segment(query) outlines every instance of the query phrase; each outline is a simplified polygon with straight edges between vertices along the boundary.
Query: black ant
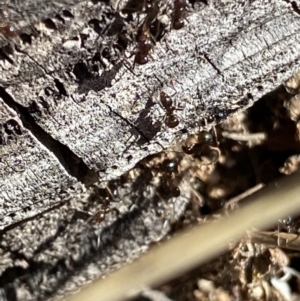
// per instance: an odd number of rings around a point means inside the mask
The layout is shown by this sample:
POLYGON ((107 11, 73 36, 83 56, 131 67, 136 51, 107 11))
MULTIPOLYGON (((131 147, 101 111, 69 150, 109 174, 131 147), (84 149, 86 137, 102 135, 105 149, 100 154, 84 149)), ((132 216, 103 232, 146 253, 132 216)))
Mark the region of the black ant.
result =
POLYGON ((4 35, 7 38, 12 38, 16 37, 20 33, 18 29, 12 25, 6 24, 2 22, 0 22, 0 33, 4 35))
POLYGON ((174 11, 172 17, 172 25, 173 29, 177 30, 181 29, 184 25, 183 16, 185 14, 187 6, 186 0, 174 0, 174 11))
POLYGON ((174 128, 178 126, 180 122, 179 118, 178 118, 174 112, 175 110, 179 110, 173 106, 173 101, 170 96, 168 96, 164 91, 160 92, 160 100, 161 104, 165 110, 166 112, 164 123, 170 128, 174 128))
POLYGON ((192 155, 201 159, 206 158, 212 163, 217 162, 219 157, 219 151, 214 148, 214 146, 218 146, 217 145, 216 141, 214 141, 213 136, 210 132, 206 131, 202 131, 197 134, 199 135, 189 137, 186 141, 184 145, 182 145, 182 150, 185 154, 192 155))
POLYGON ((180 190, 176 184, 175 179, 175 175, 178 171, 178 164, 176 160, 172 160, 168 159, 161 164, 159 168, 163 175, 161 179, 162 181, 161 191, 164 197, 168 198, 181 196, 180 195, 180 190))
POLYGON ((202 145, 207 144, 212 145, 213 143, 213 137, 211 133, 206 131, 200 131, 202 132, 198 133, 196 141, 194 136, 190 137, 190 139, 187 139, 185 145, 182 145, 182 149, 185 154, 191 155, 196 153, 201 149, 202 145))

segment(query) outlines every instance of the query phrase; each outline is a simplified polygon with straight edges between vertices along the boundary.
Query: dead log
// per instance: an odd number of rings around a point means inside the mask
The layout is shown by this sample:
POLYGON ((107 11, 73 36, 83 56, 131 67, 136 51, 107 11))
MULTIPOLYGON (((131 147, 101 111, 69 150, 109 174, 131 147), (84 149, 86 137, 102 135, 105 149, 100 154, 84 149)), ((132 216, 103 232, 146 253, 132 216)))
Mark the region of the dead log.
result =
POLYGON ((160 2, 159 20, 167 32, 154 45, 147 64, 139 66, 133 63, 137 49, 135 38, 146 17, 141 13, 139 18, 130 18, 130 3, 112 2, 114 9, 105 1, 69 1, 45 3, 38 1, 1 3, 2 30, 1 45, 0 112, 1 127, 0 226, 2 230, 0 248, 2 256, 0 283, 2 300, 41 300, 71 291, 136 257, 152 242, 161 239, 169 231, 170 223, 180 215, 190 194, 184 183, 182 196, 167 202, 174 212, 161 199, 150 184, 151 172, 145 168, 135 176, 126 175, 126 182, 118 178, 147 156, 161 151, 195 131, 211 126, 248 107, 265 94, 276 88, 299 68, 299 37, 300 19, 296 2, 282 1, 212 1, 208 3, 194 1, 184 17, 185 26, 179 30, 171 29, 173 1, 160 2), (88 187, 92 183, 104 183, 112 179, 119 190, 115 209, 100 226, 92 224, 89 212, 95 213, 107 195, 99 186, 88 187), (161 106, 160 97, 162 91, 172 98, 180 124, 172 130, 165 125, 166 110, 161 106))

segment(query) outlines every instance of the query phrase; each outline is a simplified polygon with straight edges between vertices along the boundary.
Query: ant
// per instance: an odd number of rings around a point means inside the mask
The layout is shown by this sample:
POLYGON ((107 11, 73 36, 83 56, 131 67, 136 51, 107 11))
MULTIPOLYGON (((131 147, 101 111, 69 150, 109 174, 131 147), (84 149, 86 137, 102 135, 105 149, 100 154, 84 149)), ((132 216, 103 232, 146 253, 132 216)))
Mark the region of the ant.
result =
POLYGON ((142 26, 142 27, 138 36, 137 52, 135 53, 134 64, 145 65, 148 61, 148 57, 149 53, 153 47, 154 45, 153 39, 151 38, 151 34, 149 28, 146 27, 147 23, 145 22, 142 26))
POLYGON ((210 132, 206 131, 200 131, 196 137, 192 136, 186 140, 185 144, 183 145, 182 146, 182 150, 185 154, 192 155, 196 157, 199 157, 202 161, 205 157, 206 158, 212 163, 214 163, 218 161, 219 157, 219 151, 214 148, 217 144, 215 140, 214 142, 213 136, 210 132))
POLYGON ((110 204, 110 200, 109 198, 105 198, 104 202, 103 202, 100 210, 95 213, 92 219, 92 222, 99 224, 105 220, 106 214, 110 212, 110 208, 109 210, 110 204))
POLYGON ((179 119, 174 112, 175 110, 179 110, 173 106, 173 101, 170 96, 168 96, 165 92, 161 91, 160 94, 160 100, 161 104, 165 110, 166 111, 164 123, 170 128, 174 128, 178 126, 180 122, 179 119))
POLYGON ((207 131, 202 131, 198 133, 196 143, 195 141, 195 137, 193 136, 186 140, 186 144, 181 146, 184 153, 190 155, 195 154, 201 149, 202 145, 207 144, 212 145, 213 143, 213 137, 211 133, 207 131))
POLYGON ((174 11, 172 17, 172 25, 173 29, 177 30, 181 29, 184 25, 183 16, 185 14, 187 5, 186 0, 174 0, 174 11))
POLYGON ((103 198, 103 202, 101 204, 101 209, 99 210, 92 216, 91 221, 94 223, 99 224, 103 222, 105 220, 106 214, 110 212, 110 205, 113 199, 117 198, 118 196, 118 190, 116 185, 112 182, 111 182, 106 189, 103 189, 99 190, 99 194, 101 194, 103 198))
POLYGON ((19 30, 17 30, 17 28, 12 25, 6 24, 2 22, 0 22, 0 33, 4 35, 7 38, 13 38, 17 36, 18 34, 19 36, 19 30))
POLYGON ((145 65, 148 61, 148 57, 149 53, 152 49, 157 41, 161 39, 165 33, 163 24, 156 18, 159 12, 159 6, 157 0, 144 0, 144 11, 147 15, 143 23, 140 27, 138 31, 137 38, 137 51, 135 54, 134 64, 145 65))
POLYGON ((168 198, 175 197, 179 197, 180 195, 180 190, 177 185, 175 181, 175 175, 178 171, 178 162, 175 160, 166 159, 159 167, 160 171, 164 174, 163 175, 161 179, 162 181, 161 191, 164 197, 168 198))

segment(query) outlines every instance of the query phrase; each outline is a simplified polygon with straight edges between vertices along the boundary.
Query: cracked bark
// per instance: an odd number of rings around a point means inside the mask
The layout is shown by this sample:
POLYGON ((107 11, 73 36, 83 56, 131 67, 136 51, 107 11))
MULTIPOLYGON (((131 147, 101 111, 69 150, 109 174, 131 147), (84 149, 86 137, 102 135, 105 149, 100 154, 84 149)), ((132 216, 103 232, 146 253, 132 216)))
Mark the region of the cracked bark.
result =
MULTIPOLYGON (((69 1, 50 2, 30 1, 23 3, 10 2, 1 5, 4 20, 8 20, 22 31, 20 35, 12 39, 1 37, 0 122, 0 167, 0 225, 2 237, 0 247, 2 258, 0 279, 2 300, 42 300, 70 291, 136 257, 152 242, 158 240, 167 234, 170 222, 181 215, 190 193, 183 188, 182 196, 166 204, 175 210, 175 216, 155 193, 155 188, 148 183, 147 172, 124 183, 118 178, 147 156, 160 151, 205 125, 210 126, 251 105, 262 96, 276 88, 299 68, 299 36, 300 20, 297 1, 212 1, 207 6, 200 1, 189 14, 183 29, 169 32, 155 45, 148 64, 131 69, 133 57, 127 59, 135 50, 135 43, 128 42, 125 55, 119 55, 117 46, 130 24, 108 5, 106 1, 101 2, 69 1), (101 183, 113 179, 119 190, 119 202, 115 204, 115 209, 99 227, 90 224, 88 212, 93 212, 103 199, 103 189, 87 187, 97 181, 101 183), (170 94, 179 109, 180 125, 174 129, 167 129, 163 123, 165 113, 159 102, 160 90, 170 94), (162 211, 157 215, 157 205, 162 211)), ((113 1, 113 7, 119 10, 123 2, 113 1)))

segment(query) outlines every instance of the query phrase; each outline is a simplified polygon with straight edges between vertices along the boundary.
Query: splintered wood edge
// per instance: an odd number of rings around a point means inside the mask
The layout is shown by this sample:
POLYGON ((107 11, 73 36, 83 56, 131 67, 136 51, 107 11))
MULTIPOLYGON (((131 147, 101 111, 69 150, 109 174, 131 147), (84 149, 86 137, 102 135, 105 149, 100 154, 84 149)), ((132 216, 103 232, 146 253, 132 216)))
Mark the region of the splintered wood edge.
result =
POLYGON ((66 301, 98 301, 99 299, 109 301, 116 301, 134 297, 141 293, 144 289, 161 284, 182 274, 194 267, 204 263, 216 256, 228 248, 228 243, 239 239, 245 235, 246 231, 252 227, 261 228, 269 226, 277 219, 289 215, 296 214, 299 209, 300 177, 300 171, 290 176, 282 178, 273 183, 268 185, 257 192, 248 197, 247 204, 223 219, 218 220, 209 224, 199 225, 184 231, 159 246, 155 247, 136 261, 113 273, 106 278, 98 280, 86 287, 76 294, 67 298, 66 301))

